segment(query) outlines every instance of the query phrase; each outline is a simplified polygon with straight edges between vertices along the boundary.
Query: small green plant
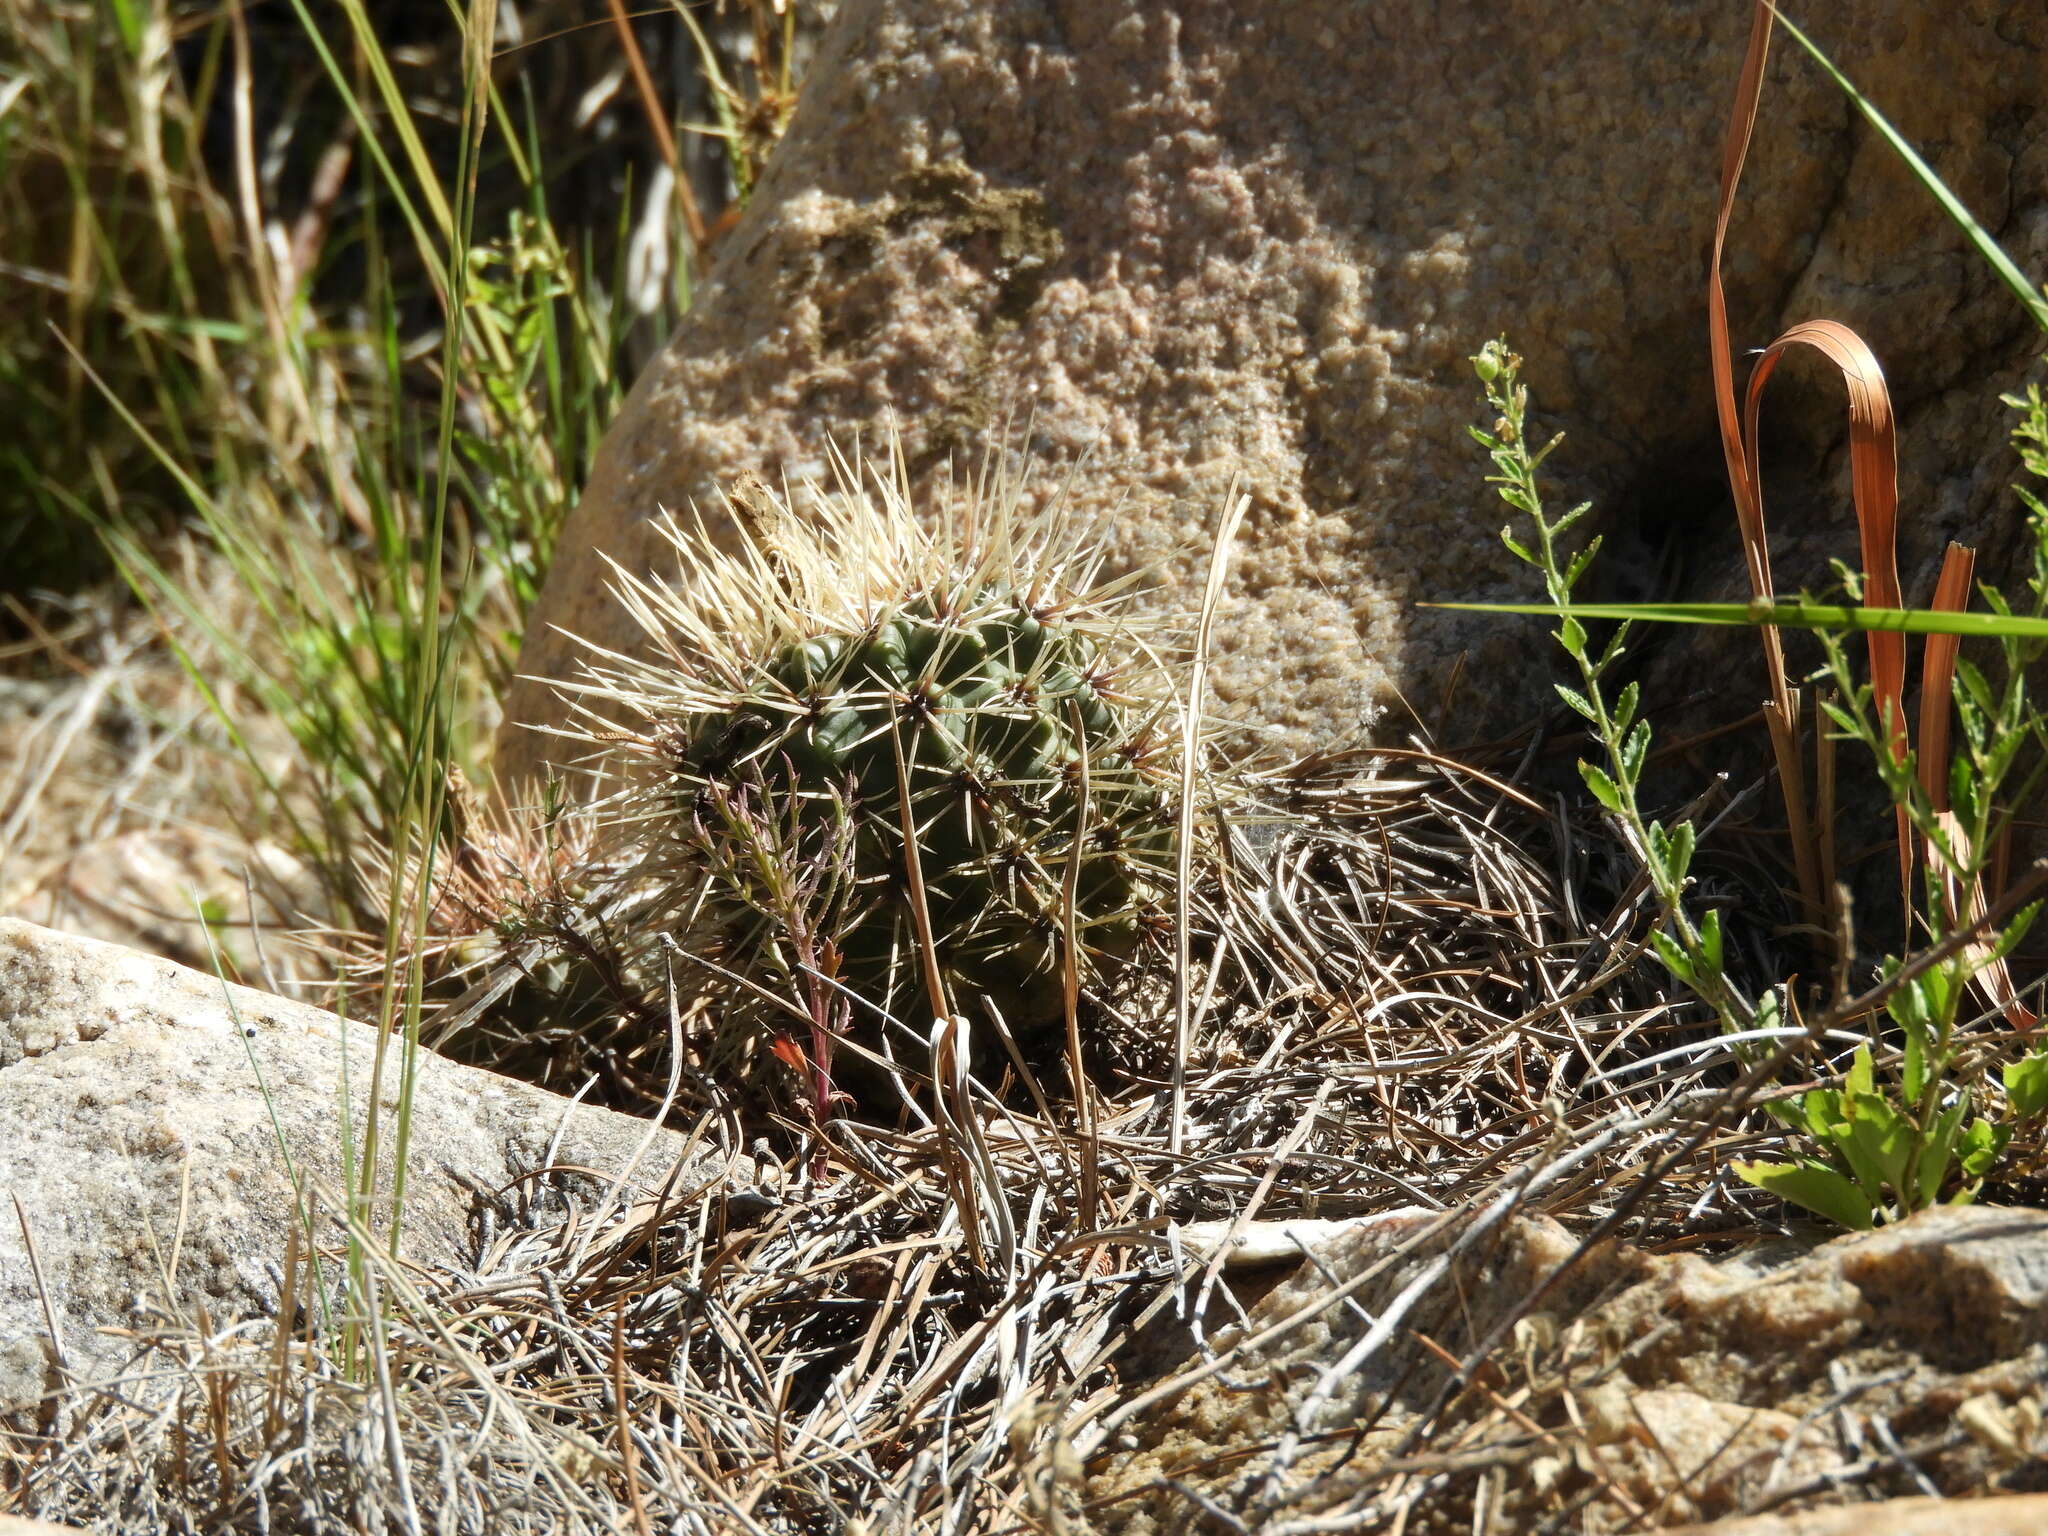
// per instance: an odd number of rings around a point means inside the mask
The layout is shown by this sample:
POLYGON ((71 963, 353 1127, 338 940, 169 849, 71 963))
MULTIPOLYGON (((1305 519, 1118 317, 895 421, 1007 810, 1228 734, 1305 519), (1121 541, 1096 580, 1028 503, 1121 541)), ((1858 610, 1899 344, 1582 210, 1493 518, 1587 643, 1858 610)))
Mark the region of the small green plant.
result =
MULTIPOLYGON (((1995 636, 2003 675, 1997 684, 1949 643, 1929 671, 1930 691, 1951 670, 1953 709, 1962 731, 1950 750, 1946 722, 1925 707, 1919 752, 1899 753, 1868 684, 1855 681, 1841 634, 1819 631, 1835 696, 1822 704, 1841 738, 1862 744, 1918 847, 1918 919, 1933 946, 1930 964, 1887 959, 1886 1013, 1900 1042, 1896 1073, 1878 1074, 1869 1048, 1860 1049, 1841 1089, 1817 1089, 1770 1107, 1781 1120, 1810 1134, 1823 1156, 1737 1165, 1740 1177, 1854 1228, 1940 1202, 1971 1200, 2020 1126, 2048 1107, 2048 1055, 2039 1050, 2003 1067, 2004 1103, 1981 1115, 1967 1065, 1977 1055, 1961 1032, 1975 994, 2027 1032, 2036 1021, 2015 997, 2005 966, 2039 912, 2039 904, 2025 905, 2000 924, 1989 921, 1982 893, 1994 879, 2016 807, 2030 802, 2048 768, 2048 717, 2028 699, 2027 673, 2048 642, 2013 631, 1995 636)), ((2027 604, 2018 611, 1992 586, 1980 590, 1999 619, 2048 617, 2048 505, 2022 487, 2031 556, 2027 604)), ((2048 479, 2048 407, 2037 386, 2004 402, 2023 413, 2014 433, 2026 471, 2048 479)))
MULTIPOLYGON (((1535 473, 1555 442, 1532 454, 1523 439, 1527 404, 1512 354, 1497 341, 1473 359, 1497 425, 1474 434, 1492 456, 1499 494, 1536 526, 1534 549, 1505 534, 1510 549, 1545 575, 1546 605, 1478 605, 1556 616, 1560 643, 1579 665, 1584 690, 1559 689, 1605 752, 1606 765, 1581 764, 1588 789, 1624 830, 1660 903, 1652 942, 1672 973, 1714 1009, 1726 1030, 1757 1025, 1736 1047, 1757 1068, 1756 1040, 1804 1032, 1816 1040, 1859 1022, 1869 1033, 1841 1082, 1770 1102, 1772 1113, 1810 1138, 1811 1151, 1787 1161, 1737 1164, 1743 1180, 1855 1228, 1975 1195, 2020 1126, 2048 1109, 2048 1054, 2038 1051, 2003 1066, 2003 1105, 1978 1087, 1988 1059, 1983 1032, 1966 1028, 1973 993, 2024 1037, 2039 1024, 2014 987, 2007 963, 2039 909, 2025 900, 2048 876, 2038 865, 2022 890, 1985 896, 2002 874, 2014 810, 2039 788, 2048 765, 2048 717, 2026 697, 2026 671, 2048 647, 2048 506, 2022 488, 2032 552, 2031 611, 2015 611, 1995 589, 1981 589, 1991 614, 1967 614, 1974 555, 1952 545, 1930 610, 1905 609, 1896 566, 1896 434, 1882 369, 1860 336, 1831 320, 1795 324, 1761 352, 1739 410, 1721 262, 1774 24, 1782 23, 1881 134, 2046 332, 2048 302, 1903 138, 1804 34, 1759 0, 1727 137, 1708 287, 1714 389, 1735 512, 1754 596, 1749 604, 1584 605, 1571 600, 1598 540, 1567 561, 1555 541, 1586 509, 1549 523, 1541 509, 1535 473), (1781 1027, 1797 1010, 1785 986, 1766 992, 1752 1011, 1729 982, 1715 914, 1691 922, 1683 901, 1694 830, 1664 828, 1642 816, 1637 799, 1650 736, 1633 685, 1610 707, 1599 688, 1634 620, 1758 625, 1771 689, 1765 708, 1803 907, 1838 968, 1848 966, 1846 893, 1832 892, 1831 744, 1817 764, 1821 814, 1809 812, 1798 693, 1786 672, 1783 629, 1817 629, 1825 654, 1821 708, 1833 740, 1862 744, 1895 810, 1903 889, 1928 946, 1909 958, 1887 958, 1878 985, 1860 998, 1841 997, 1800 1032, 1781 1027), (1757 403, 1780 358, 1798 346, 1822 353, 1849 385, 1853 487, 1866 566, 1859 573, 1837 565, 1852 607, 1776 600, 1758 478, 1757 403), (1918 754, 1904 705, 1907 634, 1925 635, 1918 754), (1998 688, 1959 649, 1964 635, 1995 642, 2005 674, 1998 688), (1866 635, 1869 681, 1854 678, 1843 635, 1866 635), (1585 621, 1620 624, 1606 648, 1589 651, 1585 621), (1951 750, 1951 703, 1962 737, 1951 750)), ((2037 387, 2005 401, 2023 414, 2015 435, 2029 475, 2048 479, 2048 410, 2037 387)))
MULTIPOLYGON (((1887 959, 1878 991, 1889 1032, 1873 1021, 1871 1043, 1858 1048, 1840 1086, 1816 1088, 1766 1106, 1784 1123, 1811 1138, 1812 1153, 1735 1165, 1742 1179, 1829 1219, 1860 1229, 1939 1203, 1972 1200, 2019 1127, 2048 1110, 2048 1047, 2003 1066, 2003 1102, 1982 1099, 1969 1080, 1984 1055, 1963 1028, 1973 990, 2025 1030, 2035 1022, 2014 995, 2004 967, 2040 908, 2034 903, 1992 924, 1983 897, 2017 806, 2027 803, 2048 772, 2048 716, 2027 699, 2026 673, 2048 647, 2048 503, 2022 488, 2032 554, 2028 606, 2018 610, 1986 586, 2004 675, 1998 685, 1950 646, 1933 672, 1945 681, 1950 668, 1960 736, 1949 753, 1947 731, 1924 724, 1922 750, 1940 754, 1923 769, 1876 702, 1872 684, 1856 679, 1841 632, 1819 630, 1834 695, 1823 704, 1838 739, 1861 743, 1919 848, 1919 918, 1931 947, 1918 956, 1887 959)), ((1585 722, 1606 761, 1579 764, 1587 788, 1621 828, 1657 896, 1659 915, 1650 939, 1669 971, 1714 1010, 1727 1031, 1779 1032, 1790 1007, 1781 988, 1751 1005, 1728 977, 1717 913, 1688 916, 1684 893, 1696 836, 1689 822, 1666 827, 1640 810, 1641 775, 1651 738, 1632 683, 1609 704, 1602 682, 1625 651, 1628 619, 1682 617, 1645 607, 1574 605, 1572 595, 1598 551, 1597 537, 1570 555, 1560 540, 1587 510, 1583 505, 1553 521, 1543 510, 1536 474, 1558 439, 1533 450, 1526 439, 1528 400, 1517 357, 1497 340, 1473 359, 1495 425, 1471 430, 1494 462, 1489 482, 1534 528, 1532 542, 1502 530, 1509 550, 1542 573, 1559 644, 1579 667, 1581 687, 1559 686, 1560 696, 1585 722), (1623 620, 1606 643, 1594 645, 1582 621, 1595 615, 1623 620)), ((2023 412, 2016 439, 2029 474, 2048 479, 2048 405, 2037 387, 2006 402, 2023 412)), ((1833 611, 1804 603, 1782 607, 1825 614, 1833 611)))
POLYGON ((1551 608, 1561 614, 1554 637, 1579 670, 1580 686, 1557 685, 1558 695, 1584 721, 1606 764, 1582 760, 1578 769, 1590 793, 1617 822, 1650 881, 1659 909, 1651 941, 1668 969, 1714 1010, 1725 1028, 1735 1032, 1756 1026, 1760 1010, 1737 992, 1726 974, 1719 912, 1709 909, 1694 920, 1683 901, 1696 842, 1696 828, 1686 819, 1667 825, 1644 814, 1638 794, 1653 735, 1649 721, 1639 718, 1640 686, 1630 681, 1610 703, 1603 684, 1626 653, 1629 628, 1619 624, 1605 642, 1596 644, 1571 610, 1573 593, 1599 553, 1601 540, 1596 536, 1570 554, 1563 539, 1590 509, 1584 502, 1554 520, 1544 511, 1538 479, 1541 466, 1562 440, 1560 435, 1533 449, 1528 441, 1528 389, 1520 380, 1521 358, 1496 339, 1471 360, 1494 418, 1491 430, 1475 426, 1468 431, 1489 454, 1494 471, 1487 479, 1506 504, 1529 520, 1534 542, 1519 537, 1511 524, 1500 533, 1509 552, 1541 573, 1551 608))

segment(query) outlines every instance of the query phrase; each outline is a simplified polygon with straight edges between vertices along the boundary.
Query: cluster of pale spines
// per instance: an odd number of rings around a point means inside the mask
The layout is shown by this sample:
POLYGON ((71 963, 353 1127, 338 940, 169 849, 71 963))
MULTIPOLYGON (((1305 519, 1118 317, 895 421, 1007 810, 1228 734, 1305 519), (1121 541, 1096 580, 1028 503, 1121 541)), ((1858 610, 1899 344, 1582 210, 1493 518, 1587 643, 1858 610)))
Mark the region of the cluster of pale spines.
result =
POLYGON ((1132 583, 1106 580, 1103 540, 1068 517, 1062 496, 1026 512, 1023 484, 990 470, 964 493, 937 496, 929 523, 914 515, 900 449, 881 461, 835 458, 836 483, 801 516, 759 480, 742 481, 728 498, 736 537, 722 548, 701 520, 657 524, 677 559, 672 580, 616 569, 615 590, 645 637, 639 654, 597 653, 573 687, 577 735, 608 751, 620 783, 602 808, 611 841, 632 848, 629 879, 666 885, 674 940, 795 1013, 804 996, 858 1035, 884 1012, 913 1023, 933 1007, 977 1013, 992 1005, 1019 1034, 1043 1035, 1064 1016, 1067 932, 1081 983, 1128 956, 1164 910, 1172 862, 1176 667, 1125 611, 1132 583))

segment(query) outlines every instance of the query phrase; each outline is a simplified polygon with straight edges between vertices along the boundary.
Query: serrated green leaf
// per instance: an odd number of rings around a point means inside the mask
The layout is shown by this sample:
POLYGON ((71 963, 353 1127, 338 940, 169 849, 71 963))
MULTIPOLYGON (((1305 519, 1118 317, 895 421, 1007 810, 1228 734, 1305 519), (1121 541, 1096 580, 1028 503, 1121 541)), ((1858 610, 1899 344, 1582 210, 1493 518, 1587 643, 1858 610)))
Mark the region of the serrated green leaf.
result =
POLYGON ((1955 694, 1958 705, 1973 706, 1987 716, 1998 713, 1998 703, 1981 669, 1965 656, 1958 655, 1955 659, 1955 694))
POLYGON ((1673 886, 1683 886, 1695 851, 1696 833, 1691 821, 1681 821, 1668 834, 1665 858, 1668 876, 1673 886))
MULTIPOLYGON (((1698 923, 1702 956, 1706 964, 1717 974, 1724 968, 1724 945, 1719 908, 1709 908, 1701 916, 1698 923)), ((1777 1026, 1764 1023, 1764 1007, 1760 1002, 1757 1020, 1759 1027, 1770 1028, 1777 1026)), ((1774 997, 1767 995, 1765 1002, 1775 1002, 1774 997)))
MULTIPOLYGON (((1602 536, 1596 535, 1570 562, 1563 582, 1567 589, 1574 587, 1597 556, 1602 544, 1602 536)), ((1575 518, 1568 517, 1566 522, 1560 525, 1560 530, 1575 518)))
POLYGON ((1630 626, 1625 623, 1617 626, 1602 649, 1595 670, 1603 673, 1626 653, 1626 642, 1630 637, 1632 632, 1630 626))
POLYGON ((1931 1024, 1928 995, 1917 979, 1892 988, 1886 1000, 1887 1013, 1903 1030, 1926 1030, 1931 1024))
POLYGON ((1631 682, 1624 687, 1615 704, 1613 722, 1616 731, 1626 731, 1634 720, 1640 701, 1640 684, 1631 682))
MULTIPOLYGON (((1776 1030, 1784 1026, 1784 1008, 1781 993, 1774 989, 1765 993, 1759 998, 1756 1009, 1756 1023, 1759 1028, 1776 1030)), ((1718 911, 1709 911, 1703 923, 1703 932, 1706 920, 1712 922, 1716 947, 1715 953, 1718 962, 1720 938, 1720 924, 1718 911)))
POLYGON ((1578 764, 1582 778, 1597 801, 1608 810, 1618 814, 1622 811, 1623 798, 1620 790, 1606 772, 1595 764, 1583 760, 1578 764))
POLYGON ((1650 936, 1651 942, 1659 957, 1677 980, 1689 987, 1696 983, 1697 974, 1691 959, 1673 936, 1661 930, 1654 930, 1650 936))
POLYGON ((1851 739, 1860 739, 1859 725, 1854 715, 1832 701, 1823 701, 1821 708, 1844 736, 1851 739))
POLYGON ((1587 720, 1597 722, 1598 716, 1596 709, 1584 695, 1564 684, 1554 684, 1556 692, 1570 708, 1587 720))
POLYGON ((1647 720, 1639 723, 1622 739, 1618 765, 1624 781, 1632 786, 1639 782, 1642 768, 1646 760, 1651 738, 1651 728, 1647 720))
POLYGON ((1992 948, 1991 959, 1995 961, 2007 958, 2023 940, 2039 916, 2044 904, 2040 901, 2028 905, 2010 919, 1998 935, 1992 948))

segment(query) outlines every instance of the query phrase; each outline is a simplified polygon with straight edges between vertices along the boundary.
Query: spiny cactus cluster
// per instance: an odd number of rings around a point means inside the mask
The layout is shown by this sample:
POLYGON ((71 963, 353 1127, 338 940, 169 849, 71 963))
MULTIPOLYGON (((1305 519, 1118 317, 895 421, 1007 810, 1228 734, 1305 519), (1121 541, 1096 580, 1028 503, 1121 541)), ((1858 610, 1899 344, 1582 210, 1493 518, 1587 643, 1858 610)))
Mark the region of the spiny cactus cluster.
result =
MULTIPOLYGON (((849 897, 834 941, 842 957, 839 980, 878 1003, 902 994, 891 974, 917 981, 917 968, 893 963, 912 939, 910 852, 916 850, 923 900, 943 974, 994 998, 1021 1028, 1061 1015, 1063 986, 1058 961, 1067 868, 1080 838, 1076 904, 1084 942, 1094 954, 1127 952, 1139 917, 1156 903, 1169 846, 1165 795, 1099 649, 1086 634, 997 588, 950 608, 924 593, 857 634, 825 635, 790 646, 761 669, 760 692, 723 712, 680 722, 663 735, 680 812, 702 826, 702 801, 744 784, 759 793, 762 811, 796 812, 822 835, 842 827, 849 897)), ((758 891, 725 890, 734 925, 762 905, 758 891)))
MULTIPOLYGON (((1100 582, 1100 550, 1053 511, 1024 522, 1013 486, 986 484, 927 530, 912 516, 900 463, 841 468, 839 489, 803 520, 757 481, 733 493, 740 548, 721 552, 702 529, 664 528, 679 557, 680 579, 668 586, 622 573, 616 587, 649 635, 651 660, 606 657, 579 688, 589 737, 627 748, 626 784, 609 808, 615 834, 637 850, 633 878, 669 885, 674 946, 725 973, 791 1065, 809 1065, 824 1108, 827 1062, 849 1041, 856 1057, 884 1051, 886 1017, 922 1032, 936 1013, 998 1014, 1033 1055, 1064 1038, 1068 951, 1084 988, 1129 958, 1170 909, 1175 817, 1173 667, 1123 619, 1121 593, 1100 582)), ((886 1053, 904 1055, 900 1031, 886 1053)))

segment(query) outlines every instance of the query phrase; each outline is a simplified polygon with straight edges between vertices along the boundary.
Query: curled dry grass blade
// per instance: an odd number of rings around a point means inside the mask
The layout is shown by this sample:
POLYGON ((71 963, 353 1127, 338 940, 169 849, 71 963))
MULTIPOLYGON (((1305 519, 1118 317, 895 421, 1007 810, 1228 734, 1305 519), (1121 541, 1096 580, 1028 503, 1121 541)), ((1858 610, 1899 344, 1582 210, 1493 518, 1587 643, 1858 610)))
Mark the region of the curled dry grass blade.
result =
MULTIPOLYGON (((1853 503, 1858 523, 1866 596, 1874 607, 1903 607, 1897 572, 1896 430, 1881 366, 1861 338, 1837 322, 1821 320, 1796 325, 1771 344, 1757 361, 1748 386, 1743 425, 1744 469, 1749 486, 1754 532, 1760 542, 1766 535, 1759 461, 1759 421, 1763 391, 1781 359, 1793 347, 1806 346, 1822 354, 1841 374, 1848 392, 1853 503)), ((1904 703, 1905 641, 1896 631, 1870 630, 1867 634, 1871 687, 1880 719, 1895 758, 1903 763, 1910 750, 1904 703)), ((1911 828, 1905 809, 1896 810, 1901 899, 1910 903, 1912 856, 1911 828)), ((1816 849, 1817 865, 1832 864, 1833 826, 1824 822, 1816 828, 1826 850, 1816 849)), ((1761 541, 1753 562, 1768 574, 1768 549, 1761 541)), ((1782 653, 1773 651, 1773 666, 1783 666, 1782 653)))
MULTIPOLYGON (((1918 766, 1920 781, 1933 809, 1946 810, 1948 790, 1944 769, 1949 757, 1952 691, 1960 638, 1953 634, 1930 635, 1924 647, 1919 727, 1920 755, 1918 766)), ((1963 613, 1968 607, 1975 566, 1974 550, 1951 542, 1945 554, 1931 606, 1933 613, 1963 613)))
MULTIPOLYGON (((1743 415, 1737 420, 1732 346, 1721 270, 1734 199, 1753 130, 1773 22, 1784 19, 1770 0, 1755 0, 1752 29, 1727 131, 1708 287, 1713 383, 1726 463, 1754 598, 1769 603, 1773 594, 1759 464, 1758 435, 1762 391, 1788 349, 1807 346, 1828 359, 1842 375, 1848 391, 1852 496, 1859 528, 1865 591, 1872 608, 1903 609, 1897 573, 1896 428, 1881 367, 1860 336, 1836 322, 1819 320, 1797 324, 1765 349, 1751 374, 1743 415)), ((1766 706, 1803 894, 1811 911, 1819 911, 1818 870, 1834 861, 1819 843, 1832 840, 1832 827, 1809 822, 1795 711, 1774 609, 1760 619, 1771 698, 1766 706)), ((1789 20, 1785 26, 1829 73, 1908 164, 2043 326, 2048 328, 2048 305, 1904 139, 1789 20)), ((1872 692, 1892 750, 1902 761, 1910 740, 1903 699, 1906 659, 1903 627, 1866 621, 1872 692)), ((1913 855, 1911 830, 1901 809, 1898 828, 1902 894, 1909 901, 1913 855)))
MULTIPOLYGON (((1709 281, 1710 348, 1714 391, 1726 463, 1754 598, 1768 601, 1773 595, 1758 449, 1761 392, 1784 354, 1794 346, 1809 346, 1834 364, 1848 387, 1851 436, 1852 489, 1868 590, 1876 605, 1901 607, 1896 566, 1896 436, 1887 387, 1875 356, 1853 331, 1825 319, 1795 326, 1766 348, 1752 373, 1739 426, 1736 413, 1732 348, 1721 268, 1735 196, 1755 123, 1774 12, 1769 0, 1756 0, 1750 38, 1726 137, 1709 281)), ((1787 675, 1782 643, 1774 626, 1764 628, 1764 650, 1770 693, 1766 707, 1801 891, 1811 920, 1823 922, 1830 895, 1820 887, 1820 871, 1832 865, 1832 825, 1817 825, 1810 819, 1799 741, 1798 702, 1787 675)), ((1903 640, 1874 630, 1868 640, 1874 696, 1896 753, 1906 751, 1903 640)), ((1911 845, 1903 812, 1898 826, 1902 889, 1910 896, 1911 845)), ((1838 932, 1840 922, 1826 922, 1823 932, 1838 932)))

